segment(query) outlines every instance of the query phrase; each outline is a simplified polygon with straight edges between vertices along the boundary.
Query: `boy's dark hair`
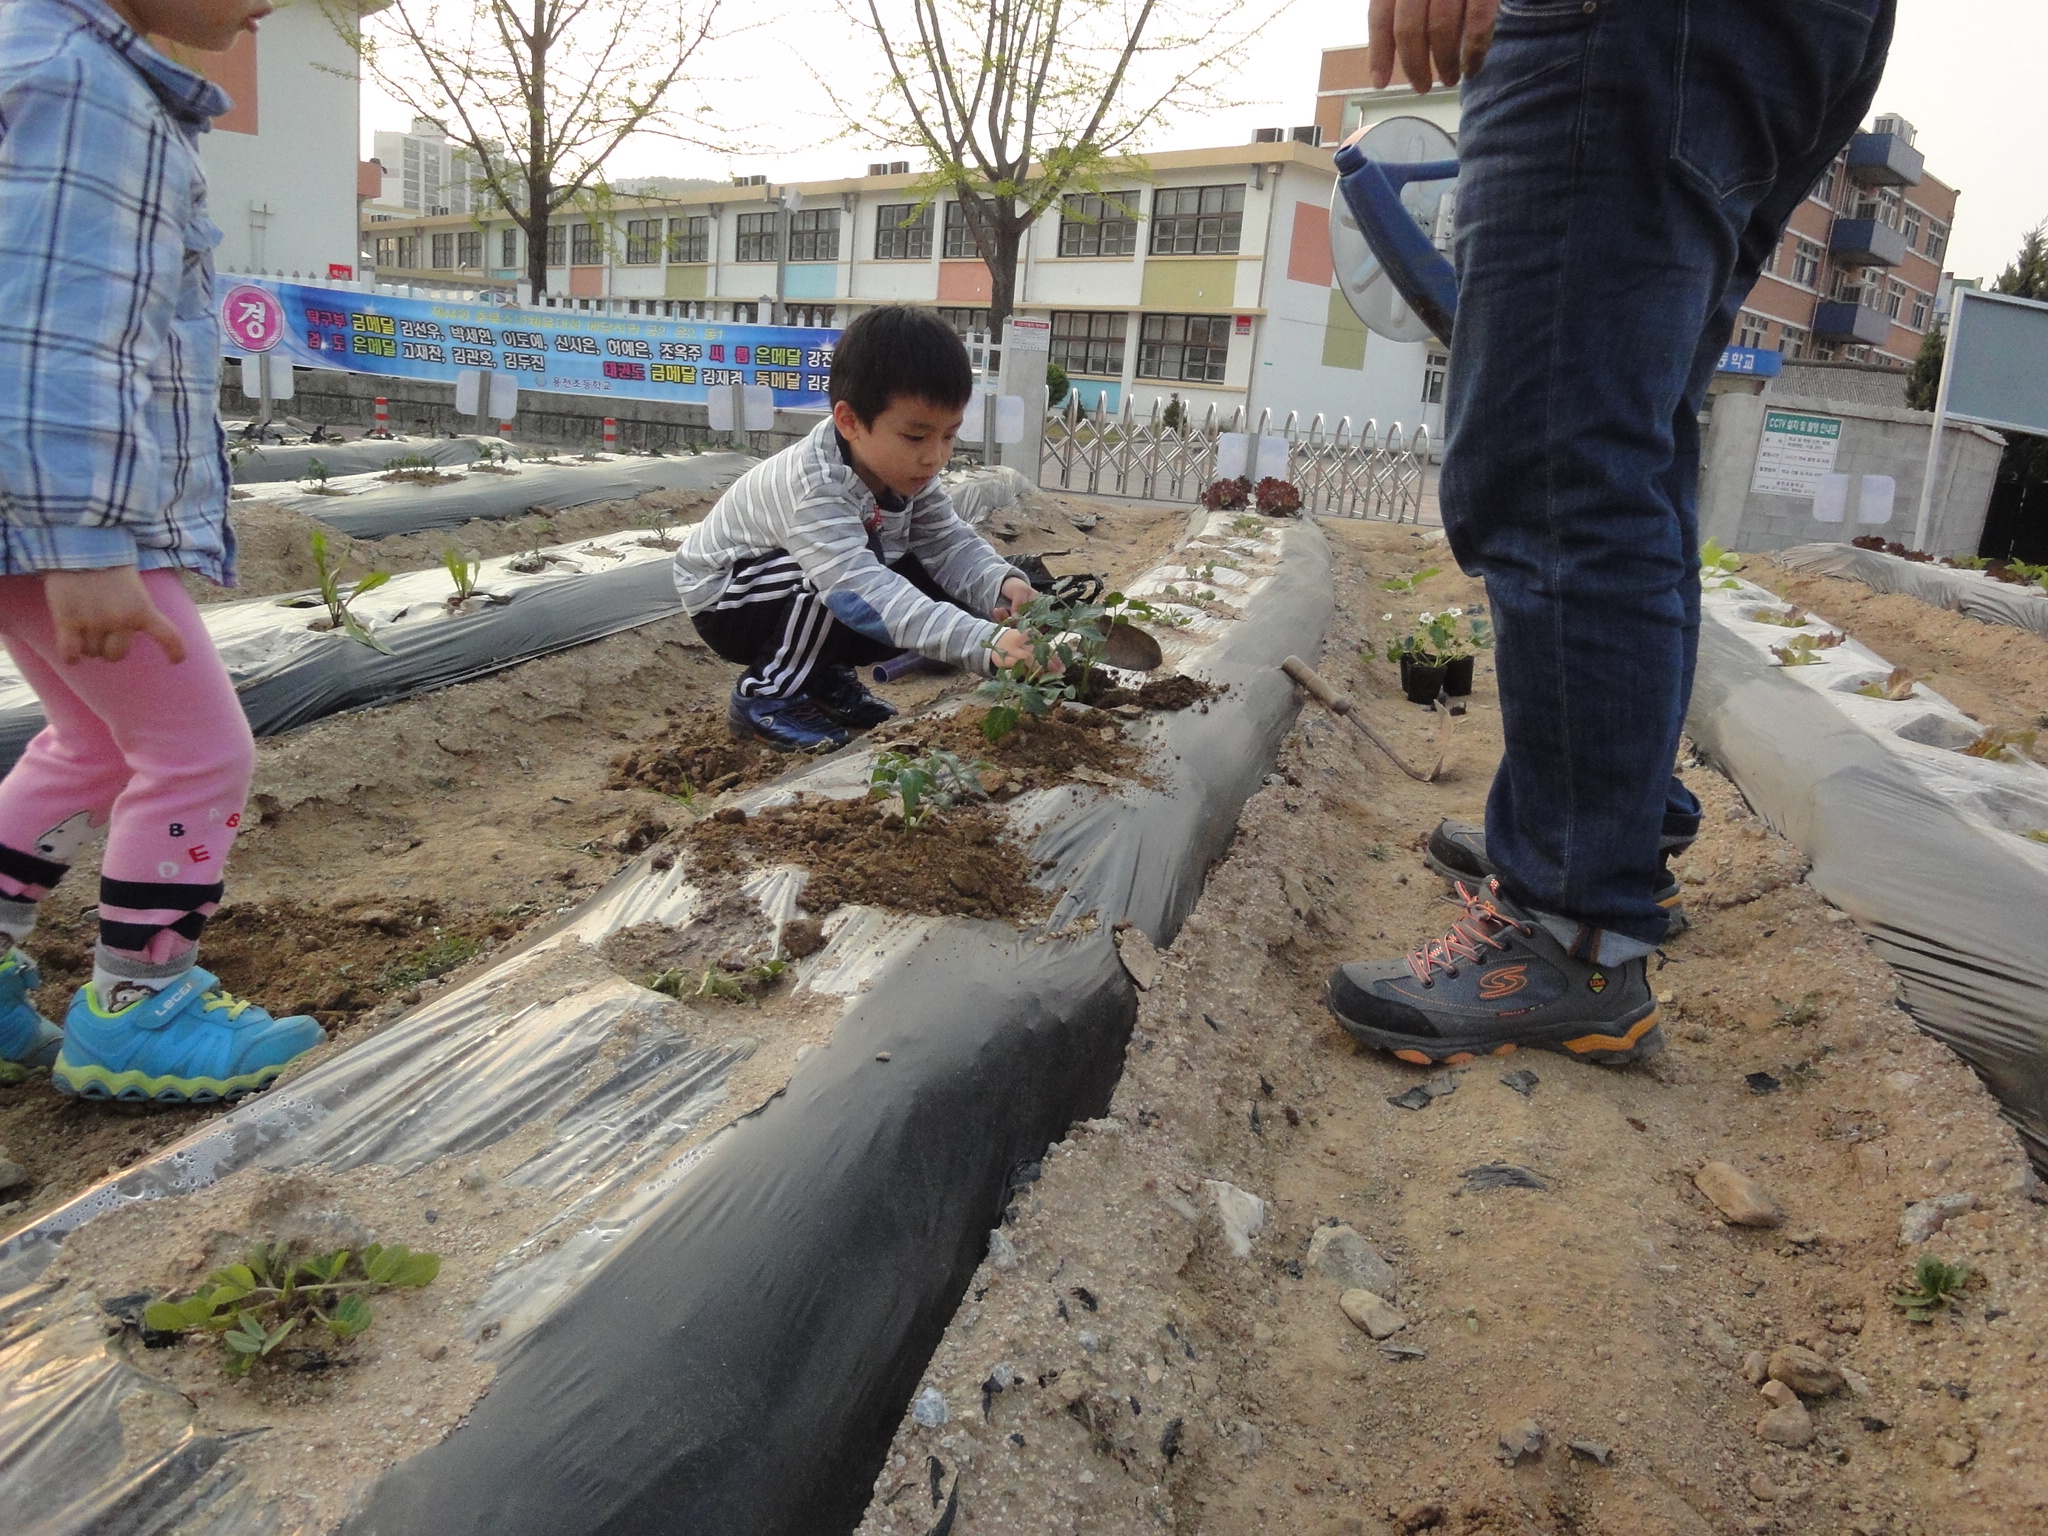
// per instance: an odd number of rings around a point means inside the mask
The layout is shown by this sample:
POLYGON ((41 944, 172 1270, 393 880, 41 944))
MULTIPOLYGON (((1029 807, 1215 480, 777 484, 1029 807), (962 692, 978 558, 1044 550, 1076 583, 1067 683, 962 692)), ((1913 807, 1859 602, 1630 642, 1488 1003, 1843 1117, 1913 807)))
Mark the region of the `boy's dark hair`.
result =
POLYGON ((973 373, 964 344, 954 329, 931 310, 905 305, 888 305, 864 311, 843 330, 834 352, 828 391, 831 402, 846 401, 864 426, 870 424, 898 397, 908 396, 947 408, 965 407, 973 392, 973 373))

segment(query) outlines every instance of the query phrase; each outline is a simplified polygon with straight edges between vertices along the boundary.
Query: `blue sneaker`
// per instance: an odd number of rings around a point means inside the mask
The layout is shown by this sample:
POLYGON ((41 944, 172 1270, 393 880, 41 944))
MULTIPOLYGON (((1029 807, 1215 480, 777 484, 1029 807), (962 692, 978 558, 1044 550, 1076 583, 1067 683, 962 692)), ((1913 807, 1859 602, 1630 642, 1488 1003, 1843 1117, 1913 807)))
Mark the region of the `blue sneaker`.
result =
POLYGON ((64 1043, 52 1070, 54 1084, 61 1092, 94 1099, 202 1103, 232 1099, 268 1086, 291 1062, 327 1038, 315 1020, 304 1015, 275 1020, 261 1008, 227 994, 213 975, 197 966, 176 982, 115 1012, 102 1008, 90 984, 80 987, 67 1014, 64 1043))
POLYGON ((0 962, 0 1064, 49 1069, 55 1062, 64 1037, 62 1031, 43 1017, 27 999, 27 994, 40 985, 40 975, 31 958, 18 948, 11 948, 0 962))
POLYGON ((744 696, 735 691, 728 705, 728 725, 736 739, 759 739, 774 750, 808 752, 832 750, 847 745, 851 733, 828 717, 814 700, 804 695, 776 698, 744 696))
POLYGON ((852 730, 869 730, 898 716, 898 708, 868 691, 852 667, 814 667, 804 693, 834 721, 852 730))

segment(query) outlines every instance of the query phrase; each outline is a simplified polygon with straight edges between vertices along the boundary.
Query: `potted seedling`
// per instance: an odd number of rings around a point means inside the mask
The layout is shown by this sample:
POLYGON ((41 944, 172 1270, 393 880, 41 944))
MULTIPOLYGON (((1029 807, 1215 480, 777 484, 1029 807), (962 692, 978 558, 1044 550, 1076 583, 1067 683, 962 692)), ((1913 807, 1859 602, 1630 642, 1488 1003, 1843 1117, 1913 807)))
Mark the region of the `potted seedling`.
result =
POLYGON ((1493 645, 1490 622, 1482 615, 1467 620, 1461 610, 1453 608, 1436 613, 1421 613, 1408 633, 1388 642, 1386 658, 1400 665, 1403 691, 1409 701, 1426 705, 1434 702, 1440 692, 1459 697, 1471 694, 1475 652, 1493 645))

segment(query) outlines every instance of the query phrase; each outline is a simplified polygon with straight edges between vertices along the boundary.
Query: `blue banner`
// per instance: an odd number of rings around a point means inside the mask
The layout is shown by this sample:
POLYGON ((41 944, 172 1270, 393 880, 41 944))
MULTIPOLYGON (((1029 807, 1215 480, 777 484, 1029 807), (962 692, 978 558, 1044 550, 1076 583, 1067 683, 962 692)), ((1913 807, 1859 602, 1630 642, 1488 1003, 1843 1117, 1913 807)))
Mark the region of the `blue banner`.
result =
POLYGON ((1782 351, 1730 345, 1724 348, 1717 366, 1718 372, 1748 374, 1760 377, 1775 377, 1780 374, 1783 362, 1782 351))
POLYGON ((676 321, 543 308, 507 307, 420 298, 403 298, 265 279, 228 279, 219 299, 223 344, 230 353, 273 354, 297 366, 451 382, 464 370, 512 375, 522 389, 635 399, 703 403, 712 388, 737 383, 770 387, 777 407, 823 411, 837 330, 676 321))

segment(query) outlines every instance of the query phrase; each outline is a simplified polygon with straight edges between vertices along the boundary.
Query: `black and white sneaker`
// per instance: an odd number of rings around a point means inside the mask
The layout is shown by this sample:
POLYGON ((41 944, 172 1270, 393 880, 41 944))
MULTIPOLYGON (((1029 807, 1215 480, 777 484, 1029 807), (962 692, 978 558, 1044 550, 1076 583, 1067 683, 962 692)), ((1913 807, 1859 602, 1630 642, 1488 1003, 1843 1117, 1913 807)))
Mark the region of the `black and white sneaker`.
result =
POLYGON ((1523 1047, 1557 1051, 1611 1065, 1654 1054, 1664 1048, 1656 999, 1649 986, 1644 957, 1605 967, 1575 958, 1539 923, 1514 907, 1490 883, 1484 890, 1458 885, 1467 912, 1447 934, 1399 959, 1341 964, 1327 980, 1326 1002, 1342 1027, 1361 1042, 1414 1064, 1460 1064, 1484 1055, 1504 1055, 1523 1047))
MULTIPOLYGON (((1426 843, 1424 858, 1429 867, 1449 881, 1483 885, 1495 878, 1498 871, 1487 856, 1484 827, 1447 819, 1438 823, 1426 843)), ((1673 938, 1689 929, 1690 923, 1683 904, 1681 885, 1667 864, 1655 900, 1672 915, 1664 938, 1673 938)), ((1660 856, 1667 860, 1690 847, 1693 839, 1666 837, 1660 847, 1660 856)))
POLYGON ((839 724, 854 730, 872 729, 897 716, 897 708, 869 691, 851 667, 820 667, 813 670, 804 688, 806 696, 839 724))

